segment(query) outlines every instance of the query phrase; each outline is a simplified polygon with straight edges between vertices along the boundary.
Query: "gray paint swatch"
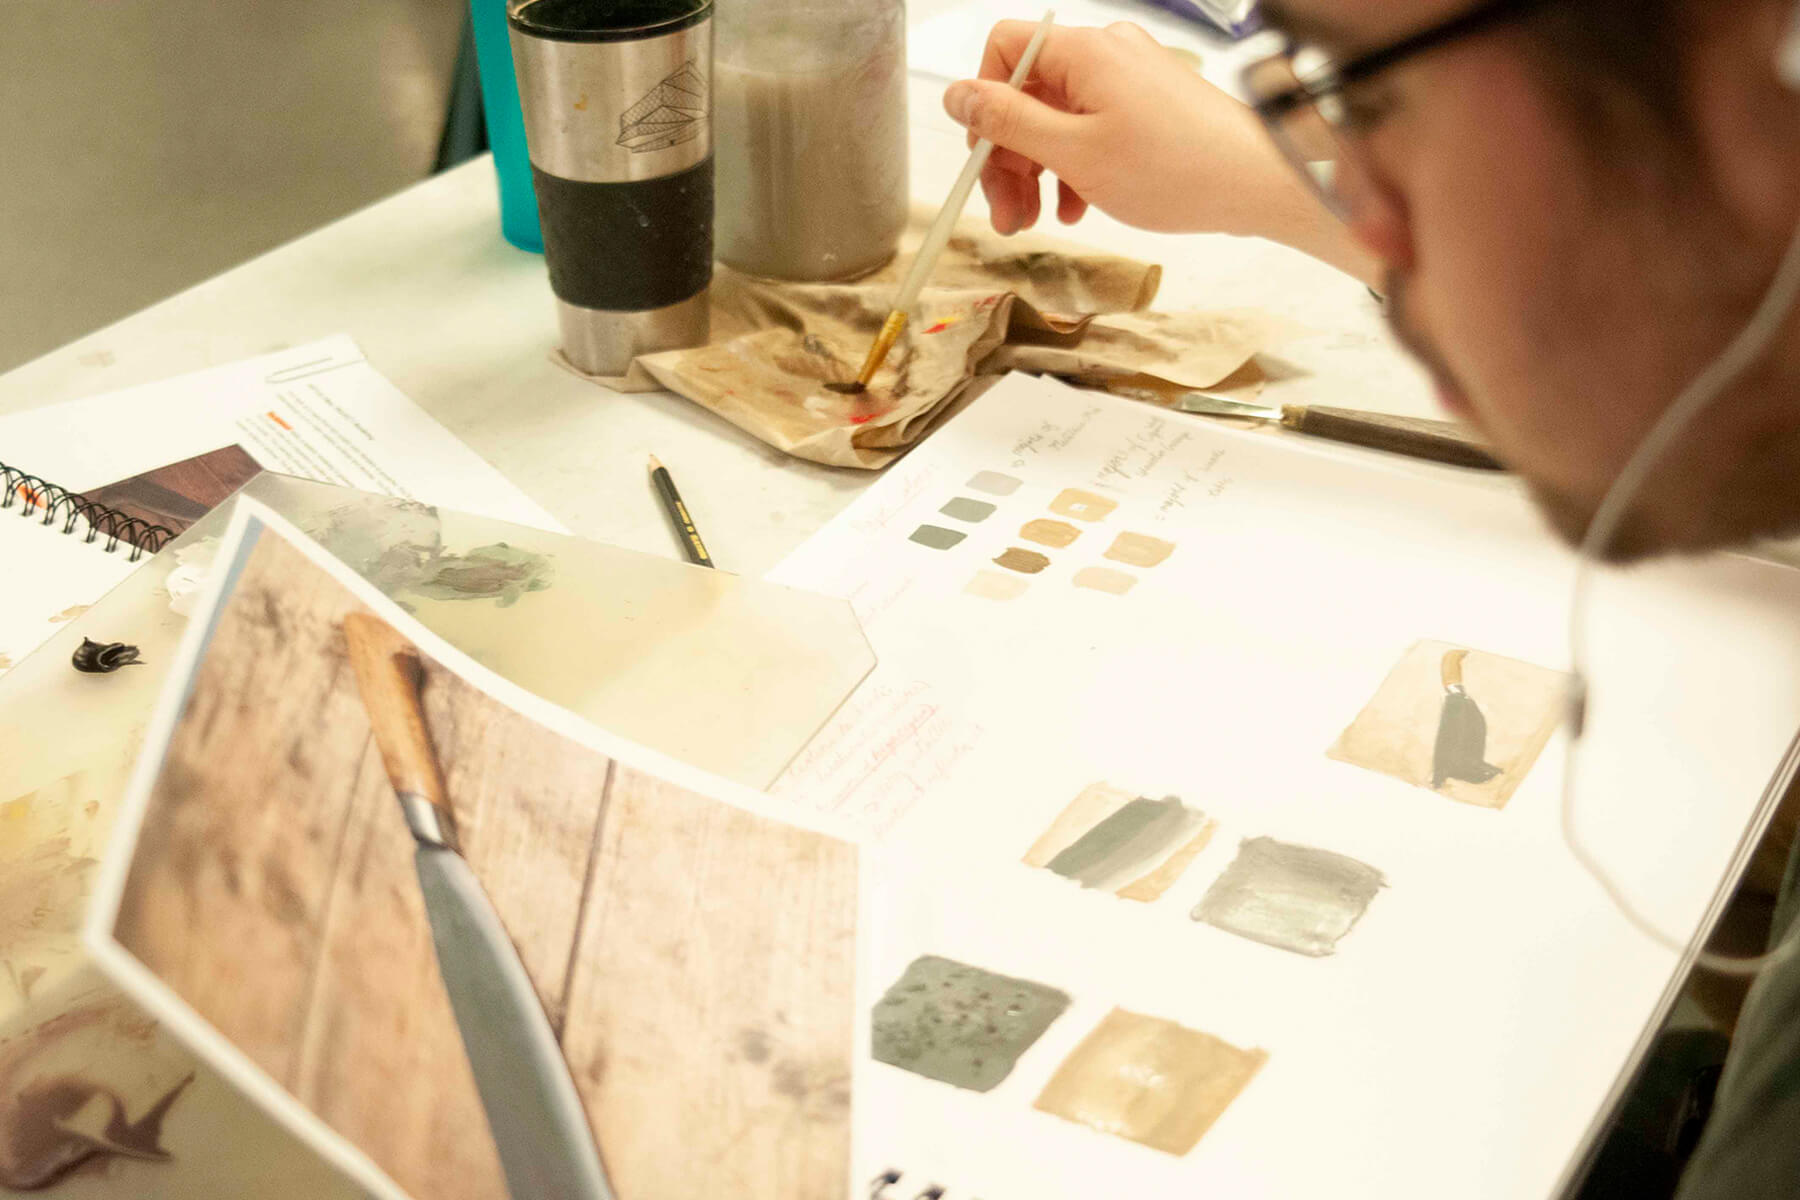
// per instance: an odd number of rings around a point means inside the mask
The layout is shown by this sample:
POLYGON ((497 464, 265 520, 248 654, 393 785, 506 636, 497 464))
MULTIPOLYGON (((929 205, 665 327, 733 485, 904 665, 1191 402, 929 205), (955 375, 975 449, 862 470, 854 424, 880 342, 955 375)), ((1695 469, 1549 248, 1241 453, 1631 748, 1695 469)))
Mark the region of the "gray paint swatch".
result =
POLYGON ((1238 854, 1191 913, 1191 918, 1263 944, 1317 958, 1333 954, 1338 941, 1355 925, 1386 880, 1378 870, 1349 857, 1327 851, 1285 843, 1264 837, 1242 841, 1238 854))
POLYGON ((967 535, 963 532, 922 523, 910 537, 910 541, 938 550, 946 550, 960 543, 967 535))
POLYGON ((1185 807, 1176 796, 1157 800, 1137 797, 1104 819, 1049 861, 1047 869, 1090 888, 1110 890, 1138 877, 1176 846, 1188 840, 1208 821, 1204 813, 1185 807))
POLYGON ((983 470, 969 479, 966 486, 976 490, 999 496, 1011 496, 1021 485, 1021 480, 1003 473, 983 470))
POLYGON ((947 502, 939 511, 945 515, 955 519, 972 523, 978 523, 986 519, 996 511, 996 506, 988 502, 966 497, 956 497, 947 502))
POLYGON ((913 961, 875 1006, 872 1016, 873 1057, 878 1061, 979 1093, 989 1091, 1006 1078, 1019 1058, 1069 1006, 1069 996, 1055 989, 1025 980, 1008 977, 940 957, 923 956, 913 961))

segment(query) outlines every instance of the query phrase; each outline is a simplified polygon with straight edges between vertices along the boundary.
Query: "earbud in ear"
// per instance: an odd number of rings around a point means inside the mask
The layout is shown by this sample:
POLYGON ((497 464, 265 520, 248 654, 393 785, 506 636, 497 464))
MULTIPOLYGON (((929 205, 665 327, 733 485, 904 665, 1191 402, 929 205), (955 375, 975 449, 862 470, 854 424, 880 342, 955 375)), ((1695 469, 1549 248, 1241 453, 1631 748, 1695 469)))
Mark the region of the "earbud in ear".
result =
POLYGON ((1785 86, 1791 89, 1800 90, 1800 4, 1796 4, 1778 51, 1776 65, 1777 75, 1785 86))

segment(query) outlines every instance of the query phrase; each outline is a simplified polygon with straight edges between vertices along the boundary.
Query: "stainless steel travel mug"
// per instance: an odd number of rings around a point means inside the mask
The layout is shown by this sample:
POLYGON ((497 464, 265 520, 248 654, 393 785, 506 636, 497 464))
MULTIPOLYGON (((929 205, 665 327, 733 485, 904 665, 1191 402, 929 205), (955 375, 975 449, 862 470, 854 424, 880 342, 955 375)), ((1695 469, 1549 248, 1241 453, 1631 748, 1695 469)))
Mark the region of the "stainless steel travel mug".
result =
POLYGON ((513 0, 509 8, 510 31, 552 289, 556 296, 564 352, 576 367, 591 374, 620 375, 639 354, 704 344, 710 331, 707 293, 712 271, 713 165, 710 108, 712 68, 712 0, 513 0))

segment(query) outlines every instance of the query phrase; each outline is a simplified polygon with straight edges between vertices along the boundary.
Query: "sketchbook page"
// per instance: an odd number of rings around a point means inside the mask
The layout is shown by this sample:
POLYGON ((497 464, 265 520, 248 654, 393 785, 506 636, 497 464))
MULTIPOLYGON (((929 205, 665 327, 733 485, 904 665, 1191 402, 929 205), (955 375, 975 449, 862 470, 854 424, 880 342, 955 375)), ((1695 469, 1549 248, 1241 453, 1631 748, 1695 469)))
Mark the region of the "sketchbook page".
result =
POLYGON ((235 443, 269 471, 467 511, 541 528, 563 530, 554 518, 384 378, 348 336, 340 335, 290 350, 98 396, 0 417, 0 460, 76 492, 98 487, 235 443))
POLYGON ((247 494, 270 504, 428 628, 512 682, 617 735, 748 786, 766 788, 874 666, 874 658, 846 602, 567 535, 268 474, 247 488, 247 494))
POLYGON ((8 582, 0 588, 0 677, 133 571, 132 547, 120 545, 111 553, 104 552, 104 541, 85 542, 86 524, 79 523, 75 532, 64 536, 61 521, 47 527, 35 516, 19 516, 17 503, 12 511, 0 511, 0 571, 8 582))
MULTIPOLYGON (((1513 487, 1455 471, 1221 425, 1014 375, 933 435, 772 575, 777 581, 851 598, 876 653, 878 669, 773 789, 796 809, 858 822, 866 839, 928 863, 933 921, 892 915, 873 994, 878 1005, 916 958, 938 957, 1066 993, 1071 1004, 988 1093, 942 1081, 954 1054, 866 1064, 882 1099, 869 1126, 927 1130, 909 1148, 968 1172, 983 1197, 1151 1194, 1216 1185, 1229 1196, 1549 1196, 1671 996, 1680 958, 1637 934, 1574 861, 1559 836, 1566 600, 1572 565, 1513 487), (1180 1154, 1068 1119, 1095 1072, 1131 1072, 1118 1047, 1175 1047, 1222 1068, 1191 1083, 1211 1104, 1252 1061, 1213 1044, 1268 1056, 1194 1145, 1180 1154), (1112 1008, 1167 1025, 1122 1020, 1041 1111, 1031 1106, 1112 1008)), ((1800 728, 1800 573, 1736 556, 1607 573, 1596 588, 1592 699, 1576 824, 1625 887, 1670 932, 1687 939, 1708 916, 1800 728)))

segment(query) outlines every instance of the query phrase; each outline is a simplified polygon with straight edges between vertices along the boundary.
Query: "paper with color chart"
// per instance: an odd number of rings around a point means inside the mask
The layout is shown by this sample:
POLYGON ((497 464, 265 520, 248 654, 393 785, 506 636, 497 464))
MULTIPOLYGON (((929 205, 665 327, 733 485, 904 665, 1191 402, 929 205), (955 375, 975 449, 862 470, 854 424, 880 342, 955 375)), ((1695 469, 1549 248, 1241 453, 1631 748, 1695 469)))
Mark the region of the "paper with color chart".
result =
MULTIPOLYGON (((560 523, 383 378, 348 337, 339 336, 298 348, 108 394, 0 417, 0 462, 120 510, 175 528, 218 500, 216 485, 194 493, 194 484, 242 479, 256 468, 442 506, 558 532, 560 523), (229 458, 228 471, 199 472, 199 464, 229 458)), ((129 546, 106 554, 104 538, 89 544, 85 523, 69 538, 34 521, 0 521, 0 562, 8 578, 31 582, 28 588, 7 587, 0 599, 0 675, 56 631, 58 623, 94 602, 131 570, 129 546)))
MULTIPOLYGON (((1572 564, 1508 481, 1230 426, 1014 375, 934 434, 773 574, 779 581, 852 599, 880 665, 773 792, 798 808, 853 821, 902 868, 874 869, 865 946, 872 1058, 858 1061, 861 1177, 901 1171, 890 1198, 942 1184, 952 1196, 1543 1197, 1554 1194, 1673 995, 1682 964, 1627 925, 1559 838, 1565 605, 1572 564)), ((1591 708, 1576 825, 1651 917, 1683 939, 1700 927, 1779 792, 1800 715, 1800 572, 1725 556, 1602 575, 1596 590, 1591 708)))
POLYGON ((544 510, 378 373, 351 338, 340 335, 280 352, 99 396, 0 416, 0 459, 75 492, 94 488, 236 443, 268 471, 459 509, 554 531, 563 528, 544 510))

